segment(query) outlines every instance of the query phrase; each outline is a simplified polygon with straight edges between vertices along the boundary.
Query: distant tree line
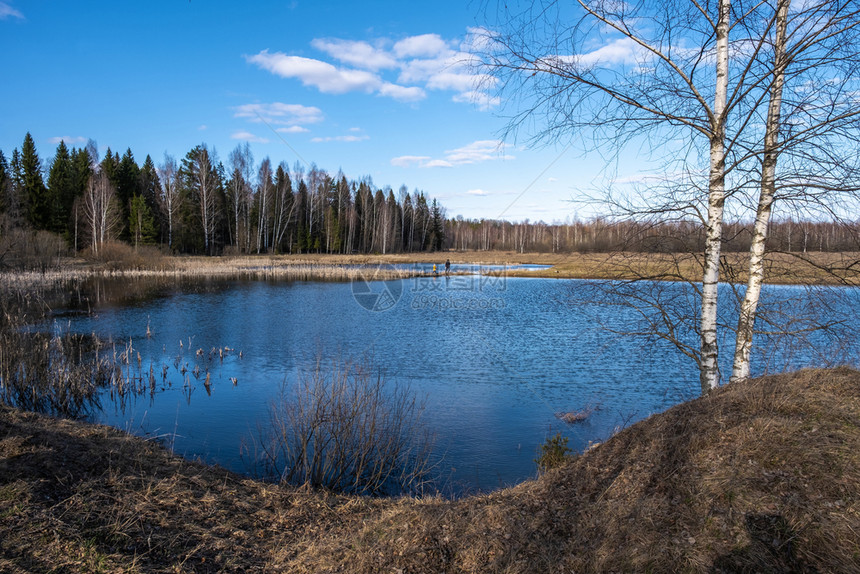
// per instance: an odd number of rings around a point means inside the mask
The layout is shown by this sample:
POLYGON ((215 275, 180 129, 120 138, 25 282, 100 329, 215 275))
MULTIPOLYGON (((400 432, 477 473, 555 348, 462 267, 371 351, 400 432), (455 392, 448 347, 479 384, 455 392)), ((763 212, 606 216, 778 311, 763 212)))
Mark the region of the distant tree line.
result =
MULTIPOLYGON (((627 220, 614 221, 604 218, 594 218, 586 221, 544 222, 513 222, 498 220, 470 220, 460 217, 446 221, 446 248, 458 250, 467 250, 563 253, 576 252, 605 252, 620 251, 677 253, 702 251, 706 238, 701 225, 694 221, 654 222, 645 223, 627 220)), ((860 222, 798 220, 788 218, 772 222, 768 245, 768 250, 799 253, 815 251, 831 252, 858 251, 860 247, 860 222)), ((741 252, 749 250, 753 229, 752 222, 733 222, 724 223, 723 252, 741 252)))
MULTIPOLYGON (((602 252, 622 250, 649 252, 686 252, 703 250, 705 239, 701 226, 692 221, 648 222, 599 218, 561 222, 446 219, 444 207, 418 190, 377 188, 370 177, 349 181, 343 173, 332 175, 312 164, 274 165, 267 156, 256 166, 248 143, 238 145, 229 155, 226 166, 205 143, 194 147, 179 161, 167 154, 157 166, 148 154, 140 166, 129 148, 122 156, 108 148, 101 159, 92 139, 85 147, 69 149, 61 140, 51 161, 40 159, 33 139, 28 132, 20 149, 14 149, 8 159, 0 149, 0 267, 23 257, 44 266, 46 259, 68 250, 97 252, 108 242, 121 240, 133 245, 160 245, 171 252, 214 255, 226 253, 388 253, 451 249, 459 250, 535 252, 602 252)), ((857 251, 860 223, 786 219, 773 222, 767 248, 786 252, 857 251)), ((722 249, 729 251, 748 251, 752 235, 752 222, 726 222, 722 249)))
POLYGON ((87 249, 96 254, 106 243, 119 240, 135 245, 162 245, 172 252, 213 255, 225 253, 383 253, 438 250, 445 246, 445 210, 434 198, 431 202, 423 192, 401 186, 396 195, 390 187, 376 188, 369 176, 353 182, 340 172, 333 176, 315 165, 305 166, 297 161, 291 170, 284 161, 275 166, 267 156, 256 166, 248 143, 236 147, 229 155, 226 166, 205 143, 194 147, 179 162, 167 153, 158 166, 148 154, 140 166, 129 148, 122 156, 108 148, 102 159, 93 140, 83 147, 70 149, 62 140, 49 163, 39 158, 33 138, 27 133, 20 149, 14 149, 9 159, 0 152, 0 264, 6 251, 24 249, 33 242, 45 243, 47 237, 62 238, 73 251, 87 249))

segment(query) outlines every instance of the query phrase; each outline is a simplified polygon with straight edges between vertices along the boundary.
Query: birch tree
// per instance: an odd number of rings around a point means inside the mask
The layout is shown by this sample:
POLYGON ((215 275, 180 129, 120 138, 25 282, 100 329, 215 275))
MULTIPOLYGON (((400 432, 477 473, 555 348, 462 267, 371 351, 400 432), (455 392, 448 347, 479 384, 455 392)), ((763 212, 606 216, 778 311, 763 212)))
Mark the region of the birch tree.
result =
POLYGON ((175 158, 165 152, 163 162, 157 169, 159 179, 162 185, 162 190, 159 202, 164 216, 167 220, 168 228, 168 236, 167 241, 169 249, 173 249, 173 237, 174 227, 181 205, 180 196, 177 179, 178 167, 175 158))
MULTIPOLYGON (((834 62, 857 62, 829 41, 843 33, 841 45, 857 45, 843 36, 856 9, 856 2, 805 2, 793 17, 787 0, 769 2, 673 0, 661 3, 576 0, 573 6, 550 0, 536 2, 503 22, 503 32, 485 33, 483 63, 516 107, 507 135, 515 135, 521 127, 541 122, 533 141, 564 141, 588 137, 584 145, 612 153, 617 158, 630 141, 660 152, 669 184, 647 186, 639 202, 606 193, 611 211, 635 218, 669 221, 700 220, 705 237, 701 258, 702 282, 691 285, 700 299, 696 349, 676 337, 677 322, 665 318, 660 336, 669 339, 697 362, 703 394, 720 384, 718 337, 720 265, 726 201, 733 201, 733 214, 742 213, 752 173, 756 173, 761 192, 753 247, 753 267, 738 330, 739 368, 749 370, 748 349, 760 290, 766 229, 774 193, 786 185, 807 201, 802 182, 809 182, 811 159, 809 143, 818 128, 800 127, 809 118, 831 122, 823 131, 831 134, 847 127, 838 105, 808 95, 817 91, 799 80, 815 70, 832 69, 834 62), (798 125, 795 137, 780 141, 783 70, 796 59, 798 125), (776 175, 776 156, 794 151, 794 181, 776 175), (798 33, 792 49, 785 54, 786 20, 794 20, 798 33), (810 47, 829 45, 815 54, 810 47)), ((828 97, 845 102, 851 83, 840 78, 828 97)), ((832 191, 835 179, 824 176, 832 191)), ((840 163, 827 161, 829 169, 840 163)))
POLYGON ((283 242, 293 218, 295 205, 292 188, 292 184, 286 162, 281 162, 276 170, 274 202, 273 209, 274 218, 272 230, 272 239, 271 244, 275 249, 279 249, 283 242))
MULTIPOLYGON (((701 290, 700 347, 697 359, 703 393, 719 384, 717 332, 717 297, 725 190, 726 125, 728 115, 730 0, 702 4, 685 0, 674 0, 664 3, 621 3, 614 0, 577 1, 574 22, 568 27, 560 23, 569 16, 561 2, 538 2, 506 23, 509 34, 488 33, 484 43, 491 48, 483 57, 490 72, 505 82, 503 88, 525 97, 518 101, 526 108, 511 121, 515 128, 542 112, 548 120, 540 138, 567 138, 589 133, 600 147, 620 147, 636 135, 677 142, 679 130, 684 132, 694 148, 707 149, 708 164, 702 220, 706 231, 701 290), (595 47, 595 38, 610 40, 601 47, 595 47), (684 50, 678 47, 683 38, 684 50)), ((675 203, 656 207, 663 211, 679 210, 675 203)), ((695 198, 684 203, 685 209, 697 202, 695 198)))
POLYGON ((229 164, 232 174, 228 191, 229 195, 228 201, 230 212, 230 220, 229 225, 231 237, 231 242, 238 250, 247 251, 248 243, 242 240, 247 238, 246 228, 250 225, 248 219, 250 207, 251 190, 250 186, 251 172, 253 164, 253 156, 249 145, 246 141, 243 145, 238 145, 229 155, 229 164))
POLYGON ((258 185, 256 197, 257 211, 257 237, 256 242, 257 254, 268 250, 270 210, 271 197, 272 193, 272 176, 271 161, 267 156, 261 163, 258 172, 258 185))
POLYGON ((217 208, 218 174, 214 166, 216 162, 206 144, 200 144, 191 150, 183 161, 183 170, 186 180, 186 184, 197 210, 203 242, 204 252, 208 255, 212 254, 217 214, 217 208))
POLYGON ((94 254, 98 254, 104 244, 112 238, 122 224, 122 213, 116 195, 116 190, 109 177, 103 170, 99 170, 90 177, 83 197, 82 206, 85 228, 90 238, 91 248, 94 254))
POLYGON ((855 93, 860 81, 860 32, 860 4, 848 1, 811 1, 792 4, 791 0, 777 0, 772 19, 762 33, 771 47, 772 60, 764 62, 765 70, 762 77, 769 78, 763 140, 759 151, 754 141, 749 145, 750 155, 760 162, 760 185, 750 248, 749 275, 739 314, 731 381, 743 380, 750 375, 750 360, 758 306, 765 275, 764 261, 772 211, 775 201, 800 201, 824 206, 829 216, 839 218, 833 203, 856 206, 858 166, 855 152, 860 136, 860 111, 855 93), (789 163, 786 169, 777 170, 780 156, 789 163))

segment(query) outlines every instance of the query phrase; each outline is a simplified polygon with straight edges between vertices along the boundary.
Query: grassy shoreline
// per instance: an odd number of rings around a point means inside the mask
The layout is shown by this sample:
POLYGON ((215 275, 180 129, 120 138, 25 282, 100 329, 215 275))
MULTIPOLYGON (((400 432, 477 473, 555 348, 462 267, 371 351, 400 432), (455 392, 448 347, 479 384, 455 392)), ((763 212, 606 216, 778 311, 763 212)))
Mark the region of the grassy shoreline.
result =
MULTIPOLYGON (((383 255, 344 255, 314 254, 292 255, 251 255, 212 257, 194 256, 165 256, 135 257, 124 260, 95 262, 82 259, 63 259, 55 269, 42 272, 3 272, 6 284, 23 287, 96 277, 233 277, 265 279, 350 281, 368 276, 367 271, 356 267, 392 264, 435 263, 442 269, 446 259, 455 264, 515 265, 524 264, 548 265, 548 269, 509 269, 506 276, 524 277, 594 279, 636 279, 700 281, 701 267, 696 256, 688 254, 596 253, 557 254, 492 251, 448 251, 431 253, 403 253, 383 255)), ((766 284, 860 285, 860 253, 769 253, 766 259, 766 284)), ((730 282, 746 282, 748 253, 728 253, 723 256, 722 280, 730 282)), ((421 273, 409 269, 383 270, 374 273, 373 278, 384 279, 409 278, 421 273)))
POLYGON ((860 552, 860 372, 843 368, 771 376, 726 387, 636 424, 543 477, 495 493, 462 499, 375 499, 337 495, 263 483, 171 455, 157 444, 102 426, 53 419, 0 406, 0 571, 125 572, 532 572, 678 571, 699 572, 857 571, 860 552))

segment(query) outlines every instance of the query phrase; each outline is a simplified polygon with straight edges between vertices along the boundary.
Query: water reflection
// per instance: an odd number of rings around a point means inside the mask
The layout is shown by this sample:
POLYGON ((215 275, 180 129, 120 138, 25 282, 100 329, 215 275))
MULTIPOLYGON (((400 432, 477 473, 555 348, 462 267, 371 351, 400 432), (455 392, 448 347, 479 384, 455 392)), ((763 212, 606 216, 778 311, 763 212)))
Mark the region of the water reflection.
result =
MULTIPOLYGON (((64 316, 62 320, 73 331, 131 344, 131 355, 149 392, 109 403, 94 419, 140 434, 163 436, 178 453, 211 461, 241 472, 255 464, 240 452, 267 419, 269 405, 284 380, 312 367, 317 356, 360 358, 369 356, 393 380, 406 383, 427 399, 426 419, 437 435, 437 450, 445 456, 440 474, 459 490, 492 489, 534 476, 537 445, 560 430, 570 438, 571 447, 581 450, 591 441, 604 439, 618 427, 697 395, 700 383, 693 363, 659 338, 644 345, 642 340, 612 333, 625 331, 642 316, 623 306, 603 306, 572 295, 589 289, 588 281, 504 277, 500 275, 420 276, 398 282, 399 301, 380 313, 357 301, 353 283, 220 280, 202 281, 92 281, 69 292, 67 310, 87 310, 86 314, 64 316), (566 425, 556 414, 589 409, 588 418, 566 425)), ((683 289, 683 285, 663 284, 662 289, 683 289)), ((813 357, 793 356, 795 365, 813 357)), ((673 294, 681 302, 683 290, 673 294)), ((856 290, 846 292, 856 301, 856 290)))

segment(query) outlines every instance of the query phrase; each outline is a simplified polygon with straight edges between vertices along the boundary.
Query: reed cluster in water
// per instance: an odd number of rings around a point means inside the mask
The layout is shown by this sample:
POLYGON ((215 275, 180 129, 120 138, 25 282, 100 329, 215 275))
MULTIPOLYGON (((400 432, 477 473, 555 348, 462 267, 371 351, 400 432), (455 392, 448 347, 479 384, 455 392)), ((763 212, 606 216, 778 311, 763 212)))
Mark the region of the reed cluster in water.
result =
POLYGON ((99 406, 99 390, 112 385, 122 387, 120 369, 116 358, 97 354, 101 343, 96 337, 77 334, 32 331, 31 324, 45 318, 46 308, 41 298, 35 294, 5 290, 0 296, 0 403, 38 412, 77 417, 84 416, 99 406))

